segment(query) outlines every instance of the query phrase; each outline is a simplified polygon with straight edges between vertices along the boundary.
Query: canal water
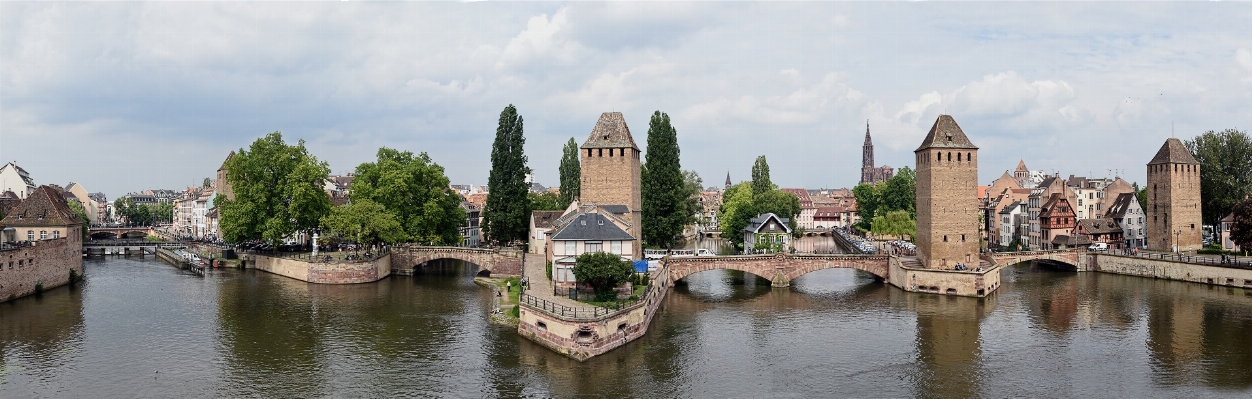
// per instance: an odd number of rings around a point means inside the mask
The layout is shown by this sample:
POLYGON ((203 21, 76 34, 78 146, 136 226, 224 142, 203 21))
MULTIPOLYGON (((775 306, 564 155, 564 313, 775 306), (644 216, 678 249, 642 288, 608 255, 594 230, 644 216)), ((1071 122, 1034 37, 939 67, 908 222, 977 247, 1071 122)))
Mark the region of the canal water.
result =
POLYGON ((309 284, 262 272, 226 270, 195 277, 153 259, 87 260, 86 283, 0 304, 0 398, 48 397, 698 397, 1248 397, 1252 383, 1252 291, 1105 274, 1058 272, 1021 266, 1005 271, 1003 287, 991 298, 979 299, 903 293, 855 270, 823 270, 796 279, 789 289, 772 289, 766 281, 739 272, 713 271, 693 275, 670 295, 647 335, 623 347, 580 364, 519 337, 514 330, 487 323, 490 294, 473 284, 474 265, 443 264, 414 277, 394 277, 372 284, 330 286, 309 284))

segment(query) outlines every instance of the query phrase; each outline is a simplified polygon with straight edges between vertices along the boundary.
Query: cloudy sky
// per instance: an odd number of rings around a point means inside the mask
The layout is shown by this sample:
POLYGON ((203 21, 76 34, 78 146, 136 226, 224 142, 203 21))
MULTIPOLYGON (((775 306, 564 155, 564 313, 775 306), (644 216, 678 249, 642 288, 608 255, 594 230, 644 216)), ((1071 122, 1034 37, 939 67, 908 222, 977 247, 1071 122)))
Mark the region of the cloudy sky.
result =
POLYGON ((1121 173, 1132 181, 1144 181, 1144 165, 1171 133, 1185 139, 1207 130, 1252 127, 1252 3, 589 3, 4 3, 0 4, 0 161, 18 161, 40 184, 78 182, 111 198, 146 188, 184 188, 212 175, 227 153, 275 130, 291 142, 300 139, 337 174, 373 159, 379 146, 429 153, 456 183, 485 184, 498 112, 514 103, 525 119, 526 151, 539 183, 557 185, 561 145, 571 137, 584 141, 602 111, 623 111, 640 147, 645 147, 648 116, 656 110, 669 113, 678 131, 684 169, 697 170, 708 186, 747 179, 755 156, 768 157, 774 181, 784 187, 851 187, 859 178, 861 145, 868 120, 876 145, 878 165, 912 166, 912 153, 938 114, 951 113, 981 151, 980 175, 984 185, 1023 158, 1031 169, 1098 177, 1121 173))

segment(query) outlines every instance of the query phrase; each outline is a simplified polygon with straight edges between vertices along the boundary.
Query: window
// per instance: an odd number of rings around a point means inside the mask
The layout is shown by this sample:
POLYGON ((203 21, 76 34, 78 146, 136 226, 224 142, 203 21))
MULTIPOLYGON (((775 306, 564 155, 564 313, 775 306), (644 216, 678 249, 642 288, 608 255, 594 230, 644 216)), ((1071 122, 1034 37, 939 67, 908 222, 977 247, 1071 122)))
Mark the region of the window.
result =
POLYGON ((47 231, 40 231, 40 240, 46 240, 48 237, 47 231))
POLYGON ((584 245, 584 252, 599 252, 603 251, 602 247, 602 243, 599 241, 587 241, 584 245))
POLYGON ((60 236, 59 231, 53 231, 53 239, 60 238, 60 236))
POLYGON ((567 255, 574 255, 576 254, 575 243, 574 241, 566 241, 564 242, 565 246, 565 250, 564 254, 567 255))
POLYGON ((34 234, 33 230, 28 230, 27 235, 27 241, 33 241, 34 239, 34 234))
POLYGON ((948 240, 947 235, 944 235, 943 238, 943 242, 947 242, 948 240))
POLYGON ((611 244, 611 253, 616 254, 622 254, 622 242, 620 241, 612 241, 611 244))

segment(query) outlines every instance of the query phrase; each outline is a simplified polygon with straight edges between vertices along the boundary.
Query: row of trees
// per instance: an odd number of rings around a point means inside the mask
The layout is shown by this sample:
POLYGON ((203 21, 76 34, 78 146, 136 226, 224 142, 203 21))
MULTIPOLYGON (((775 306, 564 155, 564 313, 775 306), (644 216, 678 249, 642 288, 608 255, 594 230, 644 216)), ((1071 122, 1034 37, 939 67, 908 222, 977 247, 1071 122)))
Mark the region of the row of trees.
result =
POLYGON ((1208 131, 1190 140, 1185 140, 1184 144, 1200 164, 1202 218, 1204 224, 1217 225, 1219 220, 1232 212, 1235 206, 1239 201, 1252 194, 1252 140, 1246 132, 1233 129, 1227 129, 1222 131, 1208 131))
POLYGON ((856 226, 860 230, 889 235, 902 236, 914 236, 916 232, 916 171, 907 167, 901 167, 896 175, 886 181, 873 184, 859 184, 852 190, 857 202, 857 213, 861 220, 856 226))
POLYGON ((302 140, 289 146, 277 131, 255 141, 248 149, 242 149, 226 163, 227 179, 231 182, 235 197, 231 199, 219 194, 214 201, 221 214, 220 230, 223 239, 228 242, 260 240, 277 246, 292 235, 322 228, 359 243, 420 242, 430 244, 455 244, 461 242, 460 227, 466 219, 460 196, 451 190, 443 169, 424 153, 417 155, 384 147, 378 150, 376 161, 357 166, 348 204, 334 207, 322 188, 329 174, 328 164, 309 154, 302 140))
POLYGON ((722 204, 720 211, 719 229, 723 233, 721 237, 742 249, 744 237, 742 232, 748 225, 751 219, 761 214, 772 213, 789 220, 789 225, 795 237, 799 237, 803 232, 796 226, 796 218, 801 211, 798 196, 781 190, 771 182, 766 156, 757 157, 752 169, 752 180, 734 185, 723 193, 722 204))
POLYGON ((173 214, 173 205, 167 203, 145 204, 139 204, 129 197, 123 197, 114 200, 114 216, 123 219, 129 224, 139 226, 146 226, 163 223, 168 223, 172 222, 173 214))

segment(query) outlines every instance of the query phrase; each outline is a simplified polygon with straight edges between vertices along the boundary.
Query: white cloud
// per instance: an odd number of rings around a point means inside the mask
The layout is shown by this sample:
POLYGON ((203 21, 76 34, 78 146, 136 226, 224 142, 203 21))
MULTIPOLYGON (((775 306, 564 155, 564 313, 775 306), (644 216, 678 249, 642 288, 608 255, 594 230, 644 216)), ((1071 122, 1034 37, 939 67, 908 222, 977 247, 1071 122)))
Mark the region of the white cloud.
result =
POLYGON ((535 63, 548 65, 553 64, 563 64, 573 62, 580 46, 576 43, 566 40, 558 34, 567 23, 565 8, 561 9, 549 19, 546 14, 530 18, 525 29, 512 39, 504 49, 497 67, 513 67, 535 63))
POLYGON ((1252 53, 1246 48, 1239 48, 1236 52, 1235 58, 1238 64, 1245 69, 1252 70, 1252 53))

